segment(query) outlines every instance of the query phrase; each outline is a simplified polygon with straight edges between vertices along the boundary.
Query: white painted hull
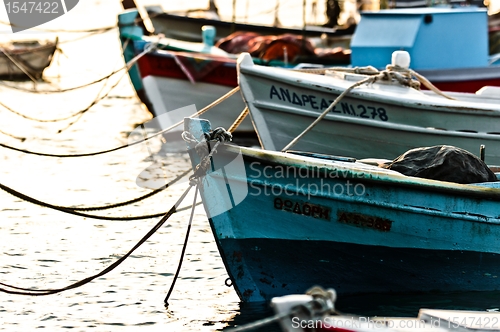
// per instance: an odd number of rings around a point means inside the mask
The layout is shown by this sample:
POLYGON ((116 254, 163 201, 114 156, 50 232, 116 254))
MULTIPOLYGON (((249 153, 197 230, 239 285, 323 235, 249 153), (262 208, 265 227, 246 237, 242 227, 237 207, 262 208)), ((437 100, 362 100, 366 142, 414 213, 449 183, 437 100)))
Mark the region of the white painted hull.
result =
MULTIPOLYGON (((451 101, 442 97, 404 87, 377 83, 355 89, 336 106, 335 112, 331 112, 291 149, 364 158, 380 158, 393 159, 411 148, 444 144, 458 146, 478 155, 481 143, 486 146, 486 163, 500 166, 500 101, 494 98, 490 99, 473 94, 452 94, 467 101, 451 101)), ((333 77, 292 72, 274 68, 265 68, 240 61, 239 70, 239 83, 263 148, 269 150, 281 150, 321 114, 341 92, 356 82, 333 77)))
POLYGON ((54 53, 57 47, 57 40, 54 42, 46 42, 42 43, 34 42, 21 43, 21 42, 4 45, 0 45, 2 50, 0 53, 0 76, 3 78, 19 78, 25 76, 28 74, 35 79, 41 79, 44 69, 50 65, 54 53))
MULTIPOLYGON (((232 90, 230 87, 200 82, 192 84, 187 80, 154 76, 151 75, 143 78, 144 89, 155 110, 156 116, 194 104, 197 112, 232 90)), ((219 127, 229 128, 243 110, 245 106, 240 93, 237 93, 226 100, 204 113, 202 117, 209 120, 214 128, 219 127)), ((236 131, 240 133, 251 133, 255 132, 250 119, 248 116, 240 125, 236 131)), ((183 119, 172 119, 172 124, 183 119)), ((179 126, 179 130, 182 130, 182 126, 179 126)))

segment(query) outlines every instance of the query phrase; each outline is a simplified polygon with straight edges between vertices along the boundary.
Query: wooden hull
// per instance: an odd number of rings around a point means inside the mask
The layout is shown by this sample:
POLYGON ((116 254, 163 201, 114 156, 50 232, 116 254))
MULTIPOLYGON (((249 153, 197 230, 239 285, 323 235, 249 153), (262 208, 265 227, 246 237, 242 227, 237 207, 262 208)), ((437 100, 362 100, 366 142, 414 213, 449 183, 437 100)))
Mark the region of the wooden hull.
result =
MULTIPOLYGON (((132 84, 141 100, 155 117, 170 111, 194 104, 197 110, 204 108, 237 86, 235 59, 218 57, 216 60, 220 63, 200 79, 190 80, 186 73, 176 60, 176 56, 181 57, 180 53, 159 50, 155 50, 145 55, 130 69, 129 74, 132 84)), ((124 13, 119 16, 120 22, 123 26, 120 31, 122 45, 126 45, 123 50, 124 60, 129 61, 142 52, 147 44, 141 30, 137 27, 128 27, 127 24, 133 23, 138 12, 133 11, 124 13)), ((245 107, 239 92, 208 111, 205 115, 214 125, 229 128, 245 107)), ((235 131, 240 134, 254 136, 255 132, 248 116, 235 131)), ((205 44, 173 41, 177 48, 188 46, 201 50, 205 48, 205 44)), ((196 54, 203 57, 200 53, 193 53, 191 60, 195 68, 197 64, 196 54)), ((191 56, 187 54, 182 55, 186 58, 191 56)), ((169 47, 176 47, 170 44, 169 47)))
POLYGON ((323 34, 328 37, 332 38, 342 36, 351 36, 354 32, 354 27, 343 30, 337 30, 330 28, 308 26, 307 29, 297 28, 282 28, 270 26, 237 23, 211 19, 199 18, 185 16, 166 13, 160 13, 155 11, 150 13, 153 26, 155 30, 155 34, 161 33, 170 38, 196 42, 201 42, 201 28, 206 25, 214 26, 216 29, 216 40, 226 37, 236 31, 242 31, 255 32, 264 35, 274 35, 287 34, 304 35, 307 37, 315 37, 320 38, 323 34))
POLYGON ((57 40, 54 42, 46 42, 42 43, 36 42, 29 42, 25 43, 21 42, 14 42, 14 43, 2 46, 2 51, 0 54, 0 77, 4 79, 11 79, 16 80, 25 79, 29 79, 29 76, 37 80, 42 78, 43 72, 51 63, 54 53, 57 48, 57 40))
MULTIPOLYGON (((213 168, 202 180, 201 195, 220 252, 234 286, 242 301, 267 301, 273 297, 303 292, 315 285, 336 289, 339 294, 500 290, 500 285, 496 280, 500 272, 500 246, 497 239, 500 234, 500 221, 497 210, 500 193, 498 181, 482 185, 464 185, 407 177, 395 172, 355 162, 329 161, 313 158, 225 145, 219 147, 213 159, 213 168)), ((192 166, 198 165, 199 156, 191 149, 192 166)))
MULTIPOLYGON (((356 88, 347 96, 316 126, 292 148, 295 149, 330 154, 345 155, 357 158, 369 158, 373 157, 393 159, 411 148, 444 144, 457 146, 477 154, 482 143, 486 146, 486 163, 500 165, 500 137, 498 127, 500 119, 500 108, 497 99, 473 94, 451 94, 459 100, 452 101, 428 92, 423 92, 402 86, 383 84, 372 84, 356 88)), ((291 72, 277 69, 265 68, 241 62, 239 76, 240 86, 263 148, 270 150, 280 150, 288 144, 322 113, 341 93, 355 82, 334 77, 291 72)))
MULTIPOLYGON (((191 82, 176 62, 173 53, 157 51, 149 54, 141 58, 138 63, 138 68, 141 76, 143 89, 151 105, 155 116, 189 105, 195 104, 197 110, 202 109, 221 97, 237 86, 236 77, 236 65, 234 60, 227 59, 227 62, 210 72, 206 77, 195 82, 191 82)), ((203 115, 215 126, 221 126, 228 129, 245 107, 240 93, 237 93, 208 111, 203 115)), ((237 129, 238 133, 253 134, 254 129, 248 116, 237 129)))

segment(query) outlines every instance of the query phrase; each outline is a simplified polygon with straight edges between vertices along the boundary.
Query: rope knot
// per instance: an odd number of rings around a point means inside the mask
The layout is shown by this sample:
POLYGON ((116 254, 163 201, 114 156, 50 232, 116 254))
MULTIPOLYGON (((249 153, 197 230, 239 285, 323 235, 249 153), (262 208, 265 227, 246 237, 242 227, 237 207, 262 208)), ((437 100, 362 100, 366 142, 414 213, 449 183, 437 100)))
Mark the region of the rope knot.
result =
POLYGON ((190 184, 194 186, 199 183, 199 179, 207 173, 211 166, 211 158, 216 151, 219 144, 222 143, 232 141, 232 134, 223 128, 219 127, 212 131, 204 134, 204 140, 198 141, 191 133, 187 132, 182 132, 182 137, 185 141, 194 146, 196 153, 202 158, 199 164, 196 166, 193 174, 190 178, 190 184), (213 146, 211 149, 210 143, 215 141, 216 142, 213 146))
POLYGON ((228 142, 232 141, 232 134, 228 131, 221 127, 217 127, 211 132, 207 134, 205 134, 205 138, 207 141, 211 141, 215 140, 218 141, 222 143, 224 142, 228 142))

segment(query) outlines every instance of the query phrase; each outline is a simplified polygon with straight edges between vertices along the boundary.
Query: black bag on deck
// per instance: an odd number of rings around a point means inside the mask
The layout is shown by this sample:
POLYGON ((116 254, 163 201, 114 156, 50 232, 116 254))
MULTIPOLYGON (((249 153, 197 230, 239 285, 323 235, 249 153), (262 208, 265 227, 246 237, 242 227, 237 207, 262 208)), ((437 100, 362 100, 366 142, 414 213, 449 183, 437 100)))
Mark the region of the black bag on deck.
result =
POLYGON ((442 145, 427 147, 412 149, 395 159, 390 163, 383 166, 385 168, 397 171, 405 175, 436 180, 452 182, 464 184, 497 181, 496 176, 483 161, 471 153, 463 149, 451 146, 442 145))

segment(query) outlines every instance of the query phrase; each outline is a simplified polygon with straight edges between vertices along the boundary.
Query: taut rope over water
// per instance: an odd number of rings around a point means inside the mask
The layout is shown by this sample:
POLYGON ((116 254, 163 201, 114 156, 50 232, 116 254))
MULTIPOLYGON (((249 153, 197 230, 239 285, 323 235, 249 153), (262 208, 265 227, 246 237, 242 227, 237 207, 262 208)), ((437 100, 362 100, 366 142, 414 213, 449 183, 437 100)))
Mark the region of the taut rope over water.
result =
POLYGON ((76 211, 94 211, 111 209, 128 205, 138 202, 155 195, 166 189, 177 182, 191 172, 191 169, 187 169, 175 178, 164 186, 140 197, 123 202, 103 206, 83 207, 75 207, 59 206, 44 202, 19 192, 5 185, 0 183, 0 189, 1 189, 14 196, 33 204, 71 214, 94 219, 107 220, 137 220, 158 217, 162 216, 165 213, 160 213, 151 215, 124 217, 112 217, 92 215, 76 211))
MULTIPOLYGON (((0 282, 0 285, 7 288, 0 288, 0 292, 11 294, 33 296, 42 296, 55 294, 82 286, 108 273, 114 269, 127 259, 130 255, 153 235, 174 213, 180 211, 176 209, 182 202, 194 185, 198 190, 199 178, 205 174, 208 168, 202 174, 203 167, 197 168, 198 172, 195 172, 190 178, 189 186, 173 206, 153 228, 129 251, 105 269, 98 273, 62 288, 52 289, 35 289, 19 287, 0 282)), ((202 159, 204 160, 210 160, 217 147, 220 143, 231 139, 231 134, 218 127, 213 133, 206 135, 207 141, 198 144, 209 144, 209 140, 218 139, 211 152, 202 159)), ((190 228, 192 218, 196 204, 196 194, 195 201, 191 206, 192 210, 189 225, 190 228)), ((168 297, 172 292, 178 273, 177 273, 165 302, 167 304, 168 297)), ((189 230, 186 235, 183 251, 183 257, 189 234, 189 230)), ((177 270, 179 272, 182 261, 182 256, 177 270)), ((192 139, 189 135, 182 135, 192 139)))
MULTIPOLYGON (((182 135, 184 140, 192 145, 197 144, 193 147, 200 156, 204 156, 195 169, 194 173, 190 178, 190 187, 197 185, 196 186, 196 191, 193 203, 193 207, 196 204, 197 194, 200 184, 201 177, 205 175, 211 164, 211 159, 220 143, 227 141, 232 141, 232 134, 220 127, 210 133, 205 135, 205 141, 199 142, 194 138, 192 134, 184 131, 182 135), (215 145, 210 152, 210 141, 213 141, 216 140, 215 145)), ((184 255, 187 245, 193 218, 194 208, 192 209, 184 242, 177 270, 169 290, 164 301, 165 308, 169 306, 168 300, 173 291, 177 279, 182 265, 184 255)))
MULTIPOLYGON (((116 151, 131 146, 142 143, 152 138, 170 131, 183 123, 183 120, 182 120, 144 139, 140 140, 124 145, 114 148, 97 152, 76 154, 52 154, 27 150, 13 147, 6 144, 0 143, 0 147, 28 154, 42 156, 64 158, 81 157, 85 157, 98 155, 116 151)), ((199 111, 189 116, 192 117, 197 117, 203 114, 209 110, 227 99, 233 95, 240 90, 239 86, 233 89, 223 96, 213 102, 199 111)))
MULTIPOLYGON (((47 123, 64 121, 69 120, 73 118, 78 117, 79 118, 69 124, 63 129, 59 130, 58 133, 62 132, 78 121, 84 113, 88 112, 91 108, 104 99, 108 96, 111 92, 121 81, 130 68, 141 58, 155 49, 156 49, 157 43, 151 43, 145 50, 126 63, 125 66, 116 71, 111 74, 116 73, 126 69, 122 75, 115 84, 111 86, 105 94, 101 96, 102 91, 107 87, 105 83, 92 102, 85 108, 70 115, 61 118, 51 119, 40 119, 28 116, 14 110, 10 107, 0 102, 0 106, 4 107, 7 110, 23 118, 34 121, 47 123)), ((105 78, 110 78, 111 76, 110 74, 105 78)), ((89 85, 98 82, 89 83, 89 85)), ((104 80, 104 78, 99 80, 100 81, 104 80)), ((66 90, 69 91, 70 89, 66 90)))
POLYGON ((10 294, 34 296, 38 296, 51 295, 82 286, 110 272, 118 266, 124 261, 138 248, 145 242, 177 211, 177 208, 181 203, 189 192, 192 186, 189 186, 184 192, 178 200, 172 207, 150 231, 127 253, 112 264, 102 271, 96 274, 62 288, 54 289, 33 289, 14 286, 0 282, 0 285, 11 289, 0 288, 0 291, 10 294))

